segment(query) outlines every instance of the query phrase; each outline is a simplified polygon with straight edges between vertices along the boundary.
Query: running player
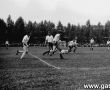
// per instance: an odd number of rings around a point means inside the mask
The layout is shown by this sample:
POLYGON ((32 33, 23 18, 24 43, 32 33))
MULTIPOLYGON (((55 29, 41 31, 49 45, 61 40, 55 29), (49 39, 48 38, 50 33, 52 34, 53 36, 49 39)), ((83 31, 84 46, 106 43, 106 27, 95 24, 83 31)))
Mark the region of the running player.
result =
POLYGON ((108 38, 107 45, 109 51, 110 44, 110 40, 108 38))
POLYGON ((53 50, 53 37, 49 31, 48 34, 46 37, 45 44, 48 44, 49 50, 43 53, 43 55, 51 53, 50 52, 50 50, 53 50))
POLYGON ((59 49, 60 55, 60 59, 64 59, 62 55, 61 50, 59 47, 60 34, 59 30, 53 39, 53 50, 51 50, 50 55, 50 56, 53 55, 57 48, 58 51, 59 49))
POLYGON ((7 39, 5 43, 6 49, 8 49, 9 45, 9 41, 7 39))
POLYGON ((22 53, 21 58, 20 56, 21 61, 27 52, 28 54, 28 42, 30 38, 30 35, 28 34, 24 36, 22 42, 23 46, 23 50, 17 50, 16 56, 17 55, 19 54, 17 53, 22 53))
POLYGON ((94 39, 92 37, 90 40, 90 50, 93 50, 94 39))

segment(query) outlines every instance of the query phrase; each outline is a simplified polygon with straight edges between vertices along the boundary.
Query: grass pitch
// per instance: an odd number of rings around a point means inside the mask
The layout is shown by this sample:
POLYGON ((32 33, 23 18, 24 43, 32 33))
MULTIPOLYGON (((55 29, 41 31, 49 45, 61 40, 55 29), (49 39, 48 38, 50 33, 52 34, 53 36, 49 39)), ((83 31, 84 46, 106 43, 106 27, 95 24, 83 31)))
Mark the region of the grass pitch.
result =
POLYGON ((96 47, 95 46, 94 51, 90 51, 90 49, 86 47, 81 47, 77 50, 76 54, 71 53, 69 54, 65 54, 64 57, 66 59, 62 60, 59 57, 59 56, 58 52, 54 53, 56 54, 52 56, 47 55, 43 56, 42 53, 48 49, 45 47, 30 47, 29 50, 32 54, 37 56, 49 63, 57 67, 59 67, 62 69, 56 69, 49 66, 42 62, 38 59, 31 56, 27 54, 22 61, 17 58, 19 58, 21 54, 17 55, 16 54, 16 50, 19 49, 23 49, 19 47, 10 47, 7 51, 6 48, 1 47, 0 50, 0 89, 3 90, 101 90, 100 88, 98 89, 92 88, 94 89, 86 89, 84 88, 84 84, 110 84, 110 51, 105 47, 96 47))

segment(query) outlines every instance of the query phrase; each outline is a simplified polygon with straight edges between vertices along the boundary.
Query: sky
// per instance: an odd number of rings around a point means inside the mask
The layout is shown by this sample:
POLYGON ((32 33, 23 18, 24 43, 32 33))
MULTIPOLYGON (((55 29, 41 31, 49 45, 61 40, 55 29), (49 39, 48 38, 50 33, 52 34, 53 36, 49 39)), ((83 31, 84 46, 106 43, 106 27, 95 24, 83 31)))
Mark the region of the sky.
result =
POLYGON ((76 25, 78 24, 82 25, 86 24, 86 21, 89 20, 90 20, 91 24, 97 25, 98 22, 101 22, 101 24, 105 24, 109 19, 110 21, 110 0, 0 0, 0 18, 2 18, 6 21, 7 18, 10 13, 12 19, 15 21, 16 21, 19 16, 23 17, 23 18, 27 23, 30 19, 33 23, 35 21, 39 23, 40 22, 43 20, 45 20, 53 22, 56 24, 58 24, 59 21, 61 21, 63 25, 67 25, 69 23, 76 25))

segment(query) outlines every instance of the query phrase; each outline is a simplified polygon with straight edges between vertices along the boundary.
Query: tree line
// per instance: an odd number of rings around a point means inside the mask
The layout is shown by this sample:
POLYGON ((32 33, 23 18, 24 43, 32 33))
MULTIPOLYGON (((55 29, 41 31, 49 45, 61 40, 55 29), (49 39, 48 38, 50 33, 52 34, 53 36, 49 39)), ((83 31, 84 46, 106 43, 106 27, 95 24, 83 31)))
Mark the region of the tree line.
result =
POLYGON ((105 24, 106 25, 102 25, 100 22, 96 25, 91 25, 90 20, 87 20, 86 24, 84 25, 75 25, 68 23, 65 27, 61 22, 60 20, 56 26, 53 22, 44 20, 39 23, 38 24, 35 20, 34 22, 30 21, 29 21, 26 23, 22 17, 20 17, 14 22, 11 17, 11 15, 9 15, 6 21, 6 22, 2 19, 0 17, 0 44, 2 44, 7 40, 11 43, 21 43, 23 36, 27 33, 32 32, 32 35, 30 41, 32 43, 43 43, 45 40, 45 36, 47 35, 48 31, 52 31, 51 32, 54 36, 55 34, 57 31, 57 30, 61 30, 62 32, 61 40, 63 40, 64 42, 64 40, 68 42, 69 41, 76 37, 77 37, 77 39, 78 43, 82 44, 87 43, 89 43, 90 38, 94 38, 97 44, 98 42, 98 44, 105 43, 110 37, 109 38, 110 32, 110 23, 109 19, 105 24))

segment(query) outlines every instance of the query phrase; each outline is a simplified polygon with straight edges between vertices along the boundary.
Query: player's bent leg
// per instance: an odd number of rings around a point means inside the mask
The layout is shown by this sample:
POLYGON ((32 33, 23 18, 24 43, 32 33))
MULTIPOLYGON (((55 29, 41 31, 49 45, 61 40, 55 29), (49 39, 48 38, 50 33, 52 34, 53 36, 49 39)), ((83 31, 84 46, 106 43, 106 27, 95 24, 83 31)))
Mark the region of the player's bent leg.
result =
POLYGON ((73 47, 71 46, 69 46, 68 52, 71 52, 73 47))
POLYGON ((6 43, 6 49, 8 49, 8 45, 6 43))
POLYGON ((50 56, 51 56, 55 53, 56 47, 56 45, 53 45, 53 49, 51 50, 50 51, 50 56))

